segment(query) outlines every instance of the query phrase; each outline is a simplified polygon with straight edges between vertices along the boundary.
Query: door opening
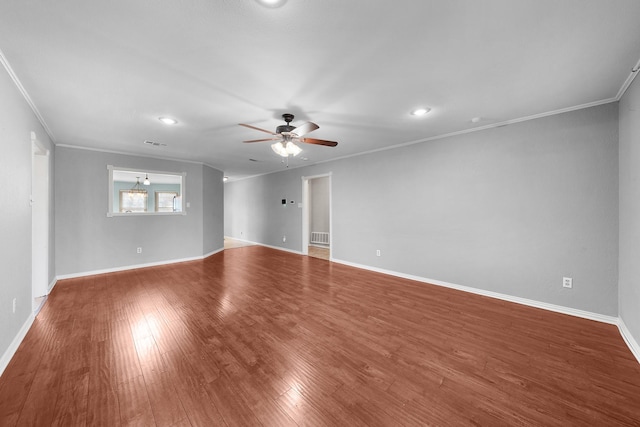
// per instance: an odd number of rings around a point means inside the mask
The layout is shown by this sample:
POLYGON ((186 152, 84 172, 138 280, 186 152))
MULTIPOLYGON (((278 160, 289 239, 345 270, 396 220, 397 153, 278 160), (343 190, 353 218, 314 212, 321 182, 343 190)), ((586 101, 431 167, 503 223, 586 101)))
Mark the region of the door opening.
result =
POLYGON ((331 174, 307 177, 303 177, 303 228, 302 232, 303 238, 303 253, 310 256, 330 260, 331 258, 332 240, 331 205, 331 174))
POLYGON ((32 296, 33 300, 32 307, 34 312, 38 311, 48 294, 49 282, 48 278, 49 274, 49 151, 38 142, 32 132, 32 190, 31 194, 32 214, 32 296))

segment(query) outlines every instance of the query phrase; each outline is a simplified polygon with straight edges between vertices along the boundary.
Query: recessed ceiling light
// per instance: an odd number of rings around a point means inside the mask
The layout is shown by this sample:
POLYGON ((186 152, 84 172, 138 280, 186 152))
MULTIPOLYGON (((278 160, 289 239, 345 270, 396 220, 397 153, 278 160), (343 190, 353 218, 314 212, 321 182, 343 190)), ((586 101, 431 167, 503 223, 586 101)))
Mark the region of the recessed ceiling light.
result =
POLYGON ((166 117, 159 117, 158 119, 163 123, 169 125, 174 125, 178 123, 178 121, 172 118, 166 117))
POLYGON ((416 116, 421 116, 426 114, 432 110, 429 108, 419 108, 414 110, 409 114, 416 116))
POLYGON ((281 6, 285 4, 287 0, 256 0, 258 3, 264 6, 271 8, 276 8, 281 6))

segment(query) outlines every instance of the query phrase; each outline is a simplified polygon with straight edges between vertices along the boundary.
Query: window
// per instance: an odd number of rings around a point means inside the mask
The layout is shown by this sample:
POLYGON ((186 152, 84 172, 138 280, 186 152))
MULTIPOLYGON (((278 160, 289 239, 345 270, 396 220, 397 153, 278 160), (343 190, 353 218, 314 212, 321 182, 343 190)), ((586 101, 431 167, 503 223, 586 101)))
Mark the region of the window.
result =
POLYGON ((147 212, 147 206, 148 194, 146 190, 139 190, 132 189, 128 190, 119 190, 119 212, 123 213, 142 212, 147 212))
POLYGON ((186 215, 183 207, 186 173, 159 172, 150 170, 121 168, 109 165, 107 168, 109 173, 108 192, 109 196, 107 216, 172 215, 186 215))
POLYGON ((157 191, 155 194, 155 212, 175 212, 179 205, 178 192, 157 191))

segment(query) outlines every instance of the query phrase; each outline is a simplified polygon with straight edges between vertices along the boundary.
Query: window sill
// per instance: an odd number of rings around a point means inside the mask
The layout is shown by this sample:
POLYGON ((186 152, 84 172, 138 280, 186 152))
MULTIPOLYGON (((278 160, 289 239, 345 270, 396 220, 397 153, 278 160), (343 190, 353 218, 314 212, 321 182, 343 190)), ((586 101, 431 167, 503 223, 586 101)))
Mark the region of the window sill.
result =
POLYGON ((136 212, 138 213, 130 212, 107 212, 107 217, 126 217, 149 216, 183 216, 187 214, 185 210, 181 212, 136 212))

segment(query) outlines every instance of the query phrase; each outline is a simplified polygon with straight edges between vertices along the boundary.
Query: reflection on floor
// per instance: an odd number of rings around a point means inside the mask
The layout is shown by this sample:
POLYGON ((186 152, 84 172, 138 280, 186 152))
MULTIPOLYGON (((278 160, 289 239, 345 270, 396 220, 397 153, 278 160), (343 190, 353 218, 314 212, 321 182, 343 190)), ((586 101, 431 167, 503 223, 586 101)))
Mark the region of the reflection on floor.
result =
POLYGON ((254 244, 252 243, 234 239, 228 237, 224 237, 224 249, 230 249, 243 247, 250 246, 254 246, 254 244))
POLYGON ((42 296, 34 298, 32 306, 32 310, 34 314, 34 316, 38 314, 47 298, 46 294, 45 296, 42 296))
MULTIPOLYGON (((308 248, 308 255, 311 257, 327 260, 331 259, 330 258, 330 250, 328 247, 310 246, 308 248)), ((250 246, 254 246, 256 244, 252 243, 227 237, 224 237, 224 250, 238 248, 250 246)))
POLYGON ((327 247, 309 246, 308 249, 308 255, 312 257, 328 260, 330 259, 330 249, 327 247))

